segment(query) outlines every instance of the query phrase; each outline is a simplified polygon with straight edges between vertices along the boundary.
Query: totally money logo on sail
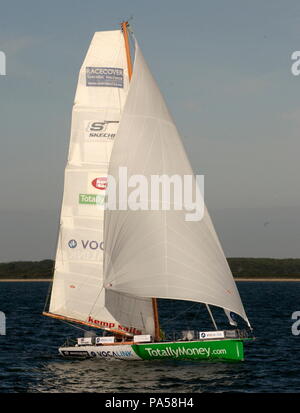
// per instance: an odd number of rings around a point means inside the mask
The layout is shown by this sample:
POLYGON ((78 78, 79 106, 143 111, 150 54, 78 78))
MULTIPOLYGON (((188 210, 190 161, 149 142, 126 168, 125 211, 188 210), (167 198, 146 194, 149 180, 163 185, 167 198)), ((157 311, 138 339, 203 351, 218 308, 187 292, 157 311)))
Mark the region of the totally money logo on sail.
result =
POLYGON ((88 194, 79 194, 79 204, 88 205, 93 205, 104 206, 104 201, 105 197, 104 195, 88 194))
POLYGON ((84 135, 86 140, 91 142, 110 141, 114 140, 119 126, 119 121, 111 120, 98 121, 92 120, 85 120, 84 123, 84 135))

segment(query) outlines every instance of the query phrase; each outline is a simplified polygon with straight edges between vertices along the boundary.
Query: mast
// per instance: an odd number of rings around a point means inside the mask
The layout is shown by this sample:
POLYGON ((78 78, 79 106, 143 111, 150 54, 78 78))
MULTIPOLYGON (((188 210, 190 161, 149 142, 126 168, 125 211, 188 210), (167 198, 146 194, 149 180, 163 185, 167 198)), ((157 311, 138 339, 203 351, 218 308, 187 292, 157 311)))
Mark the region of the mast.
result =
POLYGON ((128 28, 129 24, 127 21, 121 23, 121 27, 123 32, 125 45, 126 54, 128 70, 129 81, 131 80, 132 74, 132 64, 130 50, 129 40, 127 26, 128 28))
MULTIPOLYGON (((129 41, 128 32, 127 28, 129 25, 128 21, 125 21, 121 23, 121 27, 123 32, 125 45, 126 55, 127 60, 128 72, 129 81, 131 80, 132 74, 132 65, 130 49, 129 41)), ((157 299, 156 298, 152 298, 152 303, 154 319, 155 333, 155 340, 160 342, 161 338, 160 333, 160 329, 158 313, 157 299)))

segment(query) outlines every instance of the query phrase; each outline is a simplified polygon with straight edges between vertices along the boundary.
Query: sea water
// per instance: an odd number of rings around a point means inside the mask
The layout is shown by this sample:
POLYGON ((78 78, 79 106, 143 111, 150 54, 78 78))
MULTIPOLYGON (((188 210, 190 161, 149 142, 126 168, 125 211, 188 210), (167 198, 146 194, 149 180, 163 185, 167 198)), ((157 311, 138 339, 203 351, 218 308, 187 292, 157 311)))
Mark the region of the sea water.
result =
MULTIPOLYGON (((57 350, 67 337, 80 337, 84 332, 67 324, 41 315, 49 286, 48 282, 0 282, 0 310, 6 315, 6 335, 0 336, 0 392, 97 392, 101 393, 152 392, 182 393, 187 392, 298 392, 300 388, 300 336, 292 334, 292 314, 296 311, 300 311, 300 282, 241 282, 237 283, 247 314, 254 328, 256 341, 245 345, 245 361, 236 363, 191 361, 109 361, 100 359, 86 360, 65 360, 59 356, 57 350)), ((182 329, 200 331, 206 328, 213 329, 208 315, 203 306, 198 308, 192 303, 171 303, 167 300, 160 300, 159 307, 163 330, 182 329)), ((221 311, 213 309, 219 328, 224 328, 221 311)))

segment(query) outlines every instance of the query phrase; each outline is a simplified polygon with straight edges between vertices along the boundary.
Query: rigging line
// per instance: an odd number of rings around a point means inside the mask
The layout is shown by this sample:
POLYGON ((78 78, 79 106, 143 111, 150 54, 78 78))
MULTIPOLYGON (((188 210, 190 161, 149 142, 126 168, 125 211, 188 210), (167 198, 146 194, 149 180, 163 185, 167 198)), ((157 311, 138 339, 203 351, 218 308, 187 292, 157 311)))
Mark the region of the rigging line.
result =
POLYGON ((194 303, 188 308, 178 313, 175 317, 164 320, 164 322, 167 322, 175 320, 179 316, 187 312, 197 305, 198 304, 200 304, 196 302, 194 303))
MULTIPOLYGON (((52 291, 54 281, 54 277, 56 262, 56 255, 53 261, 53 263, 51 272, 52 276, 52 282, 49 283, 48 292, 47 290, 47 295, 44 306, 44 312, 46 311, 46 307, 49 305, 50 307, 50 299, 52 291)), ((56 254, 59 243, 61 244, 61 236, 62 238, 61 230, 61 226, 62 226, 61 222, 60 222, 57 228, 56 241, 56 254)))
MULTIPOLYGON (((121 120, 122 108, 121 92, 121 88, 117 88, 118 99, 118 103, 119 105, 117 109, 119 109, 119 114, 120 116, 119 121, 121 120)), ((120 44, 117 57, 116 60, 120 60, 119 59, 121 55, 122 47, 121 45, 123 44, 123 36, 121 32, 121 37, 120 44)), ((118 127, 119 129, 119 124, 118 127)), ((124 79, 123 80, 124 82, 124 79)))
POLYGON ((88 316, 90 316, 96 304, 98 299, 104 288, 104 287, 103 283, 102 286, 97 296, 96 297, 96 298, 91 308, 91 309, 88 314, 90 315, 88 316))
POLYGON ((130 25, 128 24, 127 28, 129 47, 131 56, 132 74, 133 75, 134 66, 136 55, 136 42, 133 31, 130 25))
MULTIPOLYGON (((44 306, 44 310, 42 311, 46 312, 46 309, 50 302, 50 298, 52 290, 53 284, 53 280, 52 283, 50 281, 47 293, 47 295, 44 306)), ((52 273, 53 275, 55 268, 55 264, 53 264, 52 273)))
MULTIPOLYGON (((194 311, 194 315, 191 321, 191 322, 193 326, 195 322, 200 319, 202 313, 201 310, 201 306, 199 306, 197 310, 198 311, 194 311)), ((196 303, 199 304, 201 303, 196 303)))
POLYGON ((89 332, 89 330, 87 330, 81 327, 75 325, 71 323, 64 320, 59 320, 62 322, 70 326, 81 330, 87 332, 89 332))
POLYGON ((212 313, 210 308, 208 304, 205 304, 209 314, 211 318, 212 323, 213 323, 215 330, 218 330, 218 328, 215 320, 212 313))
POLYGON ((145 329, 146 329, 144 321, 142 312, 140 312, 141 320, 142 320, 142 324, 144 328, 145 329))
MULTIPOLYGON (((164 248, 165 252, 164 263, 165 272, 167 273, 168 269, 168 257, 167 259, 168 251, 168 234, 167 230, 168 222, 167 215, 166 211, 163 211, 164 223, 164 241, 165 243, 164 248)), ((162 158, 162 163, 163 171, 165 171, 166 162, 166 158, 163 145, 163 139, 161 134, 159 133, 160 142, 162 158)), ((161 132, 160 122, 157 126, 158 132, 161 132)), ((167 278, 167 288, 169 291, 169 278, 167 278)))
MULTIPOLYGON (((110 87, 107 94, 108 100, 112 106, 111 102, 111 98, 113 98, 114 104, 113 102, 113 107, 108 107, 106 104, 105 106, 103 105, 104 110, 105 108, 104 114, 107 119, 108 113, 108 112, 112 110, 113 109, 115 110, 117 105, 116 105, 114 97, 115 97, 115 91, 113 87, 110 87)), ((117 67, 117 65, 119 65, 122 48, 122 40, 121 38, 118 49, 116 49, 114 54, 111 58, 111 63, 113 67, 117 67)), ((119 102, 119 106, 120 104, 120 93, 116 93, 118 94, 119 102)), ((120 90, 117 91, 120 92, 120 90)))

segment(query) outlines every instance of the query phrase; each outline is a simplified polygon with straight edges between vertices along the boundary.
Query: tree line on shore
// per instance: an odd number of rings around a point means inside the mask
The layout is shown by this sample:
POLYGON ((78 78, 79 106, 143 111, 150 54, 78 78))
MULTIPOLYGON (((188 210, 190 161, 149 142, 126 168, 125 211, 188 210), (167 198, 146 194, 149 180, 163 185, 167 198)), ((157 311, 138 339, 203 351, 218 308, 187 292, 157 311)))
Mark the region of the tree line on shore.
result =
MULTIPOLYGON (((270 277, 271 278, 300 278, 300 259, 289 258, 285 259, 261 258, 228 258, 228 263, 235 278, 258 278, 262 277, 266 278, 270 277)), ((53 274, 54 264, 53 260, 47 259, 49 260, 35 261, 20 261, 4 263, 0 263, 0 279, 47 279, 52 278, 53 274)))

